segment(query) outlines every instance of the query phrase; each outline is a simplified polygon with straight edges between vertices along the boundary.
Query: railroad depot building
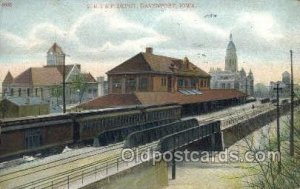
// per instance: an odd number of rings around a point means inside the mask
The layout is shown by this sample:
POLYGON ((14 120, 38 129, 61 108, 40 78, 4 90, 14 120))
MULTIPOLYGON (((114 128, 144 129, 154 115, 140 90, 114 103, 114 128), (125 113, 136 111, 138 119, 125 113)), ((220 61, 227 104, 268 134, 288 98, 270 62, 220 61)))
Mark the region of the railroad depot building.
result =
POLYGON ((234 89, 210 89, 210 82, 211 76, 206 72, 194 64, 186 57, 182 59, 174 58, 154 54, 153 49, 148 47, 145 52, 141 52, 107 72, 109 89, 109 94, 81 104, 77 108, 77 110, 96 109, 112 107, 119 107, 131 105, 158 105, 170 103, 176 103, 182 105, 182 114, 187 115, 198 114, 215 110, 245 102, 247 95, 244 93, 234 89))
POLYGON ((141 52, 118 66, 107 72, 109 84, 109 92, 115 94, 126 94, 136 92, 175 92, 182 89, 186 89, 190 90, 193 89, 200 90, 209 88, 210 75, 190 62, 188 58, 184 56, 183 60, 159 55, 153 55, 153 48, 146 48, 146 52, 141 52))

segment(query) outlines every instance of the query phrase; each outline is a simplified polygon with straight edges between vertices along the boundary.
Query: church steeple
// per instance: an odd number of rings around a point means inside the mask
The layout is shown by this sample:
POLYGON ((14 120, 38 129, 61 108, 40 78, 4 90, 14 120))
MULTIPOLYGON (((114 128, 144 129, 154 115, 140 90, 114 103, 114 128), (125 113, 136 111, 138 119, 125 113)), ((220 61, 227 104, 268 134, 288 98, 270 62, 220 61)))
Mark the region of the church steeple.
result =
POLYGON ((225 64, 225 69, 226 71, 237 72, 238 70, 238 65, 237 61, 236 48, 234 43, 233 40, 232 34, 230 33, 229 39, 229 43, 228 43, 226 51, 225 64))

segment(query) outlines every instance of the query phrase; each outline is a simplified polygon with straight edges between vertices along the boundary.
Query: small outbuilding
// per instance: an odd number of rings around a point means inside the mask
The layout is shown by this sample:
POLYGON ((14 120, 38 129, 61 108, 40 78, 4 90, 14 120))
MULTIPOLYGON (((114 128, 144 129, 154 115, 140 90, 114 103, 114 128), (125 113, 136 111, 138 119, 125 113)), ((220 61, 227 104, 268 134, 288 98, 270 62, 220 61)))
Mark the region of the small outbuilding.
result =
POLYGON ((7 97, 0 101, 0 114, 1 118, 13 118, 17 117, 34 116, 40 115, 49 114, 49 103, 45 101, 44 102, 41 98, 35 97, 24 98, 22 97, 7 97))

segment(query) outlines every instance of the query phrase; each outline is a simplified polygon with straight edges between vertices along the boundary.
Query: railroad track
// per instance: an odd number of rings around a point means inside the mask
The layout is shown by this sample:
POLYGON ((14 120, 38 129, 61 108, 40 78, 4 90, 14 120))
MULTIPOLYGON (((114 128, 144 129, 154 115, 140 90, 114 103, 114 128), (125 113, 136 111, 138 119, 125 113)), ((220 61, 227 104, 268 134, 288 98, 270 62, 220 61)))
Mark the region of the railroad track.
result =
MULTIPOLYGON (((110 146, 110 147, 105 150, 101 149, 97 149, 87 152, 83 154, 79 154, 69 157, 63 158, 59 160, 51 162, 47 164, 39 165, 33 167, 7 173, 3 174, 0 173, 0 188, 48 188, 53 188, 54 184, 55 188, 66 180, 65 178, 68 177, 68 184, 74 178, 80 177, 84 172, 88 172, 106 167, 110 164, 118 163, 121 157, 121 150, 124 142, 122 142, 110 146), (52 175, 50 171, 55 169, 58 170, 67 170, 65 171, 61 171, 52 175), (35 179, 31 179, 26 180, 26 177, 35 177, 35 179), (50 175, 48 176, 42 176, 44 175, 50 175)), ((196 117, 200 123, 207 122, 214 120, 232 116, 234 111, 238 111, 233 109, 231 111, 223 113, 213 116, 206 117, 202 120, 201 117, 197 116, 196 117)), ((138 148, 140 153, 150 148, 152 148, 158 143, 151 143, 138 148)), ((272 106, 260 105, 256 105, 255 111, 265 111, 272 106)), ((238 114, 245 114, 245 112, 253 112, 254 110, 247 108, 241 108, 238 112, 238 114)))
MULTIPOLYGON (((110 165, 121 163, 121 156, 122 144, 119 144, 118 147, 108 151, 91 155, 90 157, 86 158, 86 162, 93 162, 91 163, 86 163, 85 165, 70 167, 66 164, 71 164, 76 165, 76 161, 78 160, 78 162, 84 160, 84 158, 80 158, 71 162, 64 164, 64 161, 60 162, 54 166, 48 167, 45 164, 43 168, 39 167, 40 169, 36 172, 36 168, 20 171, 22 172, 14 172, 5 176, 7 178, 1 179, 0 188, 35 188, 35 189, 40 188, 56 188, 61 185, 65 185, 66 178, 68 178, 68 182, 80 177, 83 173, 87 173, 93 171, 105 168, 110 165), (56 174, 51 174, 51 169, 67 169, 67 171, 63 171, 56 174), (32 181, 28 181, 24 183, 24 179, 27 177, 35 177, 38 179, 32 179, 32 181), (39 173, 42 175, 50 175, 45 177, 42 176, 38 177, 39 173), (93 158, 92 156, 98 156, 97 158, 93 158)), ((157 146, 157 142, 142 146, 138 148, 140 153, 150 148, 157 146)))
POLYGON ((274 108, 268 105, 264 105, 262 104, 263 105, 258 105, 254 108, 256 109, 242 108, 238 110, 238 111, 234 109, 230 111, 228 111, 224 113, 216 115, 211 115, 207 117, 202 118, 201 116, 194 116, 199 122, 201 124, 209 122, 214 120, 221 119, 228 117, 229 120, 231 117, 235 117, 239 115, 246 114, 251 113, 249 112, 260 111, 258 112, 263 111, 272 110, 270 109, 274 108))
POLYGON ((122 148, 123 144, 123 142, 119 143, 118 143, 110 145, 104 148, 98 149, 93 150, 79 154, 77 154, 67 157, 45 163, 27 168, 29 167, 22 168, 18 170, 14 170, 15 168, 14 169, 13 167, 13 171, 9 171, 6 173, 0 173, 0 188, 5 184, 3 183, 11 182, 9 181, 14 180, 33 174, 31 173, 37 174, 42 173, 47 169, 57 168, 67 163, 70 163, 82 160, 83 159, 99 155, 105 153, 109 153, 114 150, 122 148))

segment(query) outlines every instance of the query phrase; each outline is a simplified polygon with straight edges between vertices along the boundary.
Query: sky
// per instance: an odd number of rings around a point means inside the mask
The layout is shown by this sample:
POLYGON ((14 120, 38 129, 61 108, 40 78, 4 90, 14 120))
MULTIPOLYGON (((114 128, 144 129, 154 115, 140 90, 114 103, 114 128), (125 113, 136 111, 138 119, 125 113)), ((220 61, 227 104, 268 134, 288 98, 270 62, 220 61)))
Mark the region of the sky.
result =
POLYGON ((255 79, 255 83, 264 83, 268 85, 270 81, 280 80, 282 72, 290 70, 290 48, 294 53, 294 69, 296 82, 300 83, 300 0, 194 0, 174 1, 168 0, 162 1, 150 0, 144 1, 124 0, 120 1, 114 0, 101 1, 57 0, 0 0, 0 82, 3 80, 8 70, 15 76, 29 67, 38 67, 46 64, 46 52, 56 41, 67 55, 66 64, 80 63, 84 71, 92 73, 95 77, 104 76, 107 71, 142 51, 147 47, 153 47, 154 54, 164 55, 179 58, 188 57, 190 61, 208 72, 211 67, 224 67, 226 47, 231 33, 237 50, 239 69, 243 67, 247 72, 252 69, 255 79), (156 7, 157 3, 163 3, 164 7, 156 7))

